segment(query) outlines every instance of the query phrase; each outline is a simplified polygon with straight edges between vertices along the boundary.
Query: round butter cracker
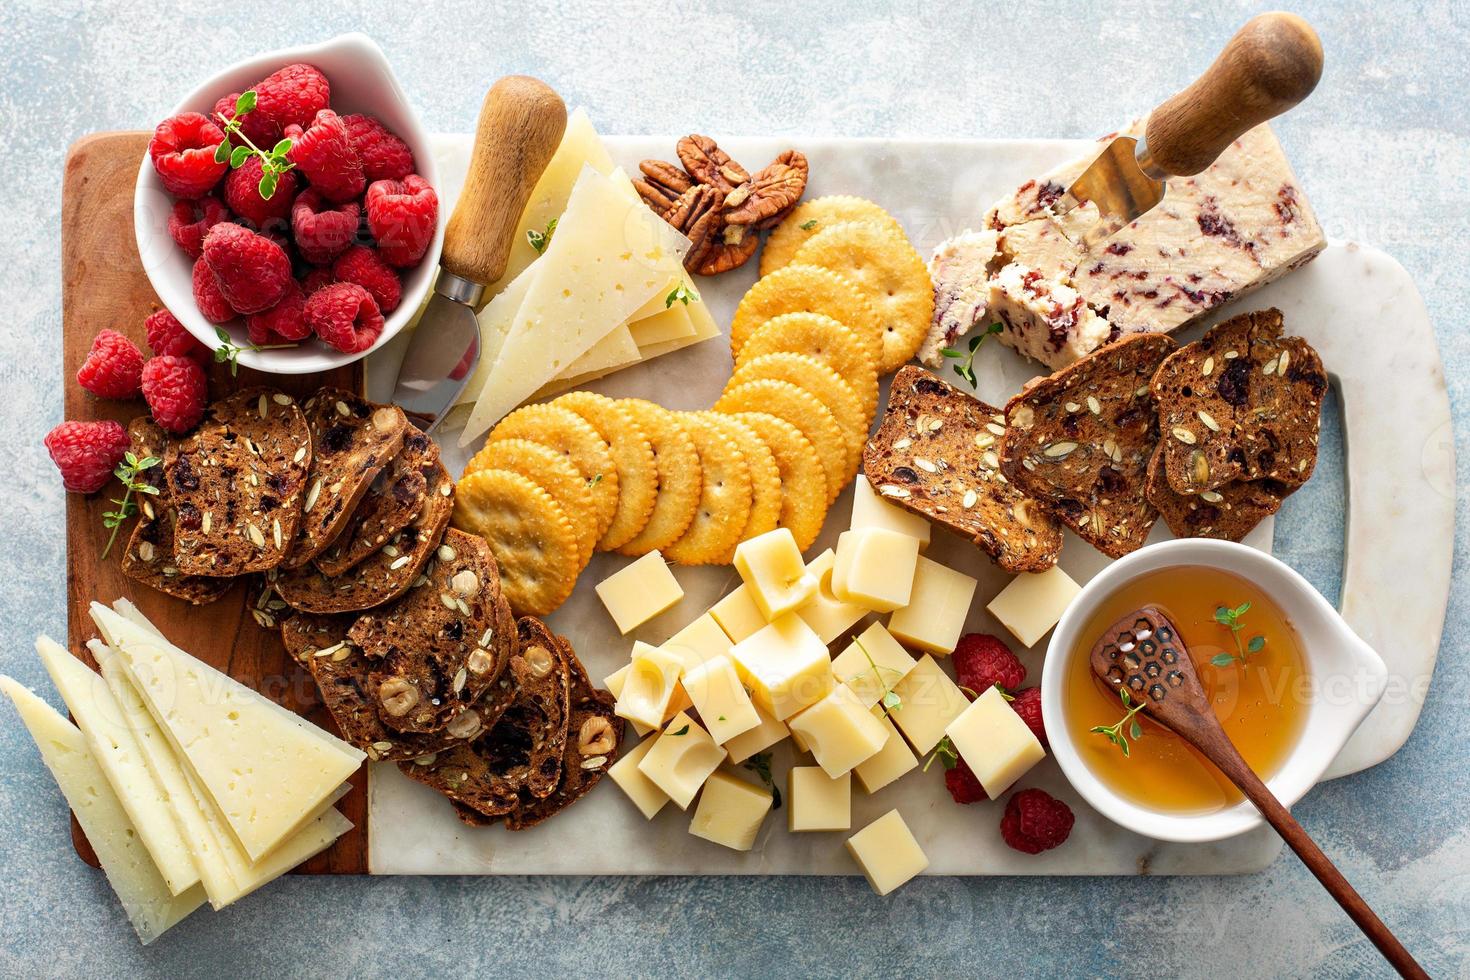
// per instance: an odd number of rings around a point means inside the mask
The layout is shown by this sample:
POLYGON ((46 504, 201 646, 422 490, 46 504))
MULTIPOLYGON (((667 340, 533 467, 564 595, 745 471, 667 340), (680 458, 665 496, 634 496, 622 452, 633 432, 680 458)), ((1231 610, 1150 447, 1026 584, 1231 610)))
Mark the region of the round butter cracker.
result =
POLYGON ((863 414, 860 402, 849 386, 832 370, 813 358, 791 353, 777 353, 755 358, 736 371, 728 383, 728 387, 737 387, 745 382, 757 380, 773 380, 791 383, 816 396, 832 415, 844 434, 847 453, 843 483, 855 474, 868 433, 869 419, 863 414))
POLYGON ((856 338, 870 350, 875 360, 882 362, 882 321, 876 308, 865 298, 866 290, 837 272, 813 265, 792 264, 756 281, 742 299, 732 319, 730 336, 733 355, 738 356, 746 340, 763 323, 782 314, 801 312, 816 313, 832 317, 847 326, 856 338))
POLYGON ((859 342, 848 327, 830 317, 812 313, 789 313, 772 319, 759 326, 742 347, 735 365, 737 370, 750 360, 771 353, 794 353, 814 358, 833 370, 852 388, 862 404, 864 414, 870 421, 876 412, 878 389, 877 359, 859 342))
POLYGON ((720 426, 713 423, 702 413, 677 413, 678 421, 690 435, 699 456, 702 479, 700 498, 693 520, 683 535, 663 552, 668 559, 686 565, 729 564, 749 520, 753 502, 753 490, 749 465, 735 440, 720 426))
POLYGON ((611 523, 597 543, 597 549, 603 551, 617 550, 638 535, 647 523, 652 512, 658 492, 658 474, 652 442, 618 400, 588 391, 575 391, 556 398, 550 404, 575 412, 593 427, 608 445, 618 477, 618 507, 611 523))
POLYGON ((654 505, 644 526, 635 537, 617 549, 618 553, 633 557, 641 556, 651 551, 664 549, 679 539, 692 522, 700 500, 702 481, 699 457, 691 437, 679 423, 675 414, 652 402, 628 398, 617 401, 620 408, 629 415, 649 439, 653 448, 657 479, 657 491, 654 505))
POLYGON ((726 432, 738 445, 750 468, 752 485, 752 504, 749 518, 741 537, 742 541, 774 529, 778 526, 781 510, 781 474, 773 452, 756 431, 734 416, 711 412, 697 413, 726 432))
POLYGON ((727 389, 714 407, 715 411, 733 414, 752 412, 765 412, 787 421, 805 436, 818 454, 827 483, 828 504, 835 499, 843 487, 850 451, 843 430, 820 400, 805 389, 785 381, 769 380, 755 380, 727 389))
POLYGON ((462 477, 456 490, 453 526, 484 538, 499 566, 503 595, 517 615, 547 615, 561 605, 572 593, 580 568, 580 547, 572 523, 549 493, 521 474, 495 469, 482 469, 462 477))
MULTIPOLYGON (((516 473, 529 479, 548 493, 568 516, 592 513, 592 495, 583 477, 567 458, 552 448, 525 439, 503 439, 488 443, 477 455, 480 470, 491 469, 516 473)), ((592 521, 571 520, 579 542, 579 566, 584 567, 590 559, 597 540, 592 521)))
MULTIPOLYGON (((547 404, 535 404, 518 409, 505 417, 489 434, 487 443, 507 439, 524 439, 547 446, 565 455, 586 481, 592 496, 593 512, 567 516, 574 521, 592 519, 596 526, 596 537, 600 539, 610 526, 618 510, 620 494, 617 470, 608 445, 593 426, 569 409, 547 404)), ((470 472, 478 468, 473 458, 465 471, 470 472)))
POLYGON ((763 412, 749 412, 730 416, 748 425, 769 448, 776 463, 780 477, 781 505, 778 526, 791 530, 799 549, 804 552, 811 547, 820 533, 828 508, 826 480, 819 456, 810 442, 795 426, 780 418, 763 412))

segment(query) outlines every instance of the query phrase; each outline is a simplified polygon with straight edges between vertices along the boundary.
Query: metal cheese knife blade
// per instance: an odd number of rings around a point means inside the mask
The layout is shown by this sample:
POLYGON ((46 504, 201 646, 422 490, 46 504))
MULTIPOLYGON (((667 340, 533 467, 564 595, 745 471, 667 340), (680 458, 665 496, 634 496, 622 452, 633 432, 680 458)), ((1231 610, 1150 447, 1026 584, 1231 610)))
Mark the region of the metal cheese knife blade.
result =
POLYGON ((1057 218, 1088 202, 1096 206, 1100 217, 1083 235, 1083 244, 1094 247, 1162 202, 1169 178, 1191 176, 1205 169, 1233 142, 1250 129, 1292 108, 1309 95, 1322 75, 1323 54, 1319 38, 1307 22, 1294 14, 1275 12, 1254 16, 1230 39, 1214 62, 1195 82, 1157 107, 1149 116, 1143 138, 1117 136, 1050 208, 1057 218))
POLYGON ((477 365, 480 354, 480 332, 475 310, 488 284, 504 274, 515 230, 532 190, 560 142, 566 126, 566 108, 559 96, 542 82, 525 76, 506 76, 490 88, 481 107, 469 169, 461 194, 447 225, 434 292, 417 325, 401 366, 393 397, 419 428, 429 432, 443 420, 477 365))

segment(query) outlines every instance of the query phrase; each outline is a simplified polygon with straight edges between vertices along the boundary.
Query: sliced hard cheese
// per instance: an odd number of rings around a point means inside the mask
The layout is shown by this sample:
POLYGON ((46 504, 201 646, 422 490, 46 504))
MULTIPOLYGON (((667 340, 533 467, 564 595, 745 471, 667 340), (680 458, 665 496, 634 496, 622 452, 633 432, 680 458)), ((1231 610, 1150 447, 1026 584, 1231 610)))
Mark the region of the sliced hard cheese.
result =
POLYGON ((641 350, 657 344, 693 337, 696 332, 695 324, 684 304, 677 301, 667 306, 667 296, 655 295, 649 304, 654 307, 647 315, 637 316, 627 324, 633 339, 641 350))
POLYGON ((641 359, 639 347, 625 323, 615 328, 565 368, 558 378, 570 378, 600 372, 610 372, 638 363, 641 359))
POLYGON ((170 808, 168 795, 153 777, 132 732, 121 717, 121 711, 102 677, 44 635, 36 640, 36 649, 54 684, 88 742, 91 753, 107 779, 172 894, 179 895, 201 881, 193 859, 170 808))
POLYGON ((162 878, 104 774, 90 752, 84 735, 48 704, 15 680, 0 674, 0 688, 11 698, 91 845, 134 930, 146 946, 204 902, 204 889, 198 885, 175 897, 162 878))
POLYGON ((482 392, 516 316, 535 279, 536 269, 528 269, 513 280, 476 315, 480 332, 480 356, 474 370, 459 394, 456 404, 469 404, 475 402, 482 392))
POLYGON ((93 603, 92 617, 105 629, 151 713, 214 804, 218 806, 233 835, 252 860, 258 860, 300 830, 364 760, 364 753, 328 735, 284 708, 102 605, 93 603))

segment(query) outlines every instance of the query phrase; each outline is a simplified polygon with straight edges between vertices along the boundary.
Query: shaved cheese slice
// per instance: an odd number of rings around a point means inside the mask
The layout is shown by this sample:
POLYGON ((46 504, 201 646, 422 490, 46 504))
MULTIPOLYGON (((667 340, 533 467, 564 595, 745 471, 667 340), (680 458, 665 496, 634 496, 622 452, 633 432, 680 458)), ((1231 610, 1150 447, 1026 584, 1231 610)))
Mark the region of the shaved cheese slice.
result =
POLYGON ((459 394, 457 404, 470 404, 476 401, 482 393, 512 324, 534 281, 537 269, 533 266, 522 273, 477 314, 481 340, 480 357, 474 370, 459 394))

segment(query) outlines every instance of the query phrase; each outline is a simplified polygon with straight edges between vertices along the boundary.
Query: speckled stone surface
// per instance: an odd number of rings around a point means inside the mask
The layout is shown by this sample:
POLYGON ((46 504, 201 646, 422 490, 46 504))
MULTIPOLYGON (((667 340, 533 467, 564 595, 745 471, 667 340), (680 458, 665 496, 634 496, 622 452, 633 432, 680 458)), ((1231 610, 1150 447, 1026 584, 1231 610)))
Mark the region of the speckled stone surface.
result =
MULTIPOLYGON (((251 5, 196 2, 160 21, 125 3, 21 0, 0 7, 0 123, 8 175, 0 258, 9 323, 0 334, 1 441, 10 472, 0 596, 7 633, 0 669, 39 687, 46 678, 28 648, 35 632, 63 632, 62 493, 39 440, 60 419, 59 186, 66 144, 90 130, 149 127, 179 93, 224 63, 256 51, 364 28, 382 43, 429 129, 468 129, 486 82, 511 70, 544 76, 572 103, 589 105, 602 131, 921 136, 1094 136, 1183 84, 1259 4, 1126 4, 1079 0, 1026 4, 787 4, 639 3, 636 14, 587 1, 519 8, 487 3, 251 5)), ((859 879, 288 879, 221 915, 197 914, 147 951, 138 947, 104 882, 71 854, 62 800, 13 714, 2 710, 0 729, 0 976, 515 974, 629 975, 1137 974, 1172 975, 1383 975, 1378 956, 1289 854, 1261 875, 1225 879, 929 879, 879 901, 859 879), (1156 928, 1167 919, 1179 925, 1162 943, 1156 928)), ((1277 128, 1329 234, 1369 242, 1394 254, 1416 278, 1435 323, 1460 428, 1470 392, 1470 333, 1464 323, 1470 175, 1470 6, 1462 2, 1358 4, 1298 3, 1320 30, 1329 58, 1321 88, 1277 128)), ((1470 626, 1470 578, 1454 590, 1439 667, 1417 731, 1397 757, 1367 772, 1320 786, 1297 807, 1297 815, 1435 976, 1470 976, 1470 772, 1463 760, 1470 705, 1463 637, 1470 626)), ((1286 504, 1278 523, 1277 552, 1335 600, 1341 564, 1341 451, 1330 417, 1321 475, 1286 504)), ((1459 571, 1470 535, 1462 526, 1455 551, 1459 571)), ((1457 488, 1470 469, 1462 444, 1457 488)))

